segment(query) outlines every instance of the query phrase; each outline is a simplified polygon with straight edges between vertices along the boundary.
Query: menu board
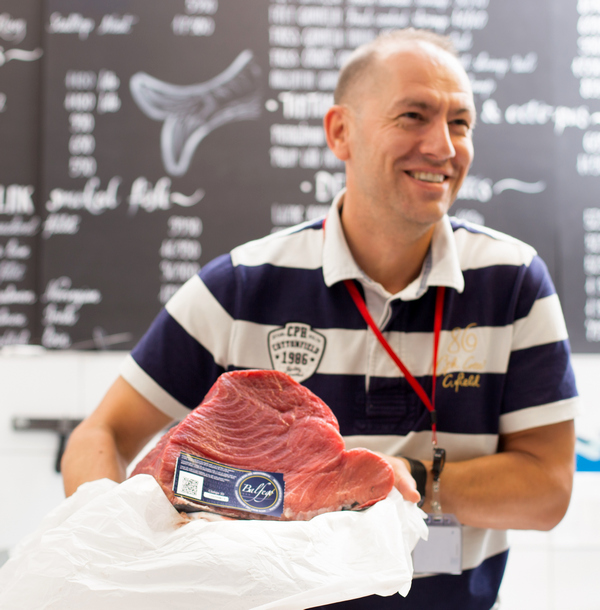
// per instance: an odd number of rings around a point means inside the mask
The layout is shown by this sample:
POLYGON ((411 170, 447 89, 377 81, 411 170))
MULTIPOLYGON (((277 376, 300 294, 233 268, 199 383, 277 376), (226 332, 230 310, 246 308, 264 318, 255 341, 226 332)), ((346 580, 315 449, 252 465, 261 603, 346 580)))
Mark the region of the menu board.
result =
POLYGON ((263 178, 268 161, 266 137, 259 119, 264 112, 265 64, 267 53, 267 21, 253 18, 260 3, 220 2, 213 0, 180 2, 48 0, 45 20, 47 59, 44 76, 44 160, 42 188, 44 202, 41 257, 42 345, 51 348, 130 348, 170 296, 208 260, 250 237, 258 237, 269 225, 263 178))
POLYGON ((37 293, 35 279, 36 243, 41 221, 37 211, 38 192, 37 183, 38 169, 40 60, 42 56, 39 1, 25 0, 2 0, 0 16, 0 285, 0 347, 17 344, 26 344, 33 341, 36 327, 36 309, 37 293))
MULTIPOLYGON (((511 234, 533 245, 546 261, 561 296, 574 352, 597 352, 600 347, 600 205, 597 200, 600 163, 600 0, 559 1, 524 0, 172 0, 37 0, 44 59, 20 63, 18 67, 39 70, 20 112, 39 107, 35 86, 41 87, 40 128, 32 121, 31 147, 18 167, 34 173, 34 178, 0 176, 2 188, 19 185, 21 206, 31 202, 29 214, 12 212, 3 199, 0 208, 0 232, 30 226, 31 234, 16 237, 0 234, 0 333, 23 342, 35 341, 50 349, 130 349, 166 301, 183 282, 214 257, 249 239, 322 215, 345 181, 344 166, 327 148, 321 123, 331 102, 339 68, 353 48, 392 28, 426 28, 452 37, 473 86, 479 118, 474 133, 475 161, 453 208, 454 214, 511 234), (6 325, 17 316, 29 329, 31 303, 9 302, 36 298, 36 329, 20 336, 6 325), (25 272, 25 259, 14 258, 18 251, 36 261, 35 282, 25 272)), ((23 40, 16 44, 30 53, 41 54, 39 44, 23 40)), ((17 164, 16 154, 3 147, 2 154, 17 164)), ((8 109, 11 95, 3 84, 8 109)), ((22 11, 28 3, 14 3, 22 11)))
POLYGON ((557 97, 560 102, 554 129, 557 134, 554 165, 558 181, 557 188, 558 201, 555 231, 560 253, 559 287, 573 349, 579 352, 598 352, 600 347, 600 198, 600 61, 600 3, 596 0, 581 0, 569 7, 557 4, 557 34, 564 29, 572 35, 558 38, 555 50, 557 97))

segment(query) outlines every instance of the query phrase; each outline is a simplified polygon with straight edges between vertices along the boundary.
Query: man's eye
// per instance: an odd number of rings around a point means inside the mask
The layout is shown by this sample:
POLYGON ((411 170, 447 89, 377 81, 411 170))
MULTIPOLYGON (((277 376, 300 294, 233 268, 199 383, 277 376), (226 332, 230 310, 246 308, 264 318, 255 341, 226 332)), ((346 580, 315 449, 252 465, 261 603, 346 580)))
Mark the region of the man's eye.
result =
POLYGON ((400 118, 403 119, 413 120, 417 121, 422 119, 422 117, 419 113, 415 112, 406 112, 401 115, 400 118))
POLYGON ((458 119, 456 120, 451 122, 451 124, 453 124, 464 127, 468 129, 470 129, 470 123, 468 120, 464 119, 458 119))

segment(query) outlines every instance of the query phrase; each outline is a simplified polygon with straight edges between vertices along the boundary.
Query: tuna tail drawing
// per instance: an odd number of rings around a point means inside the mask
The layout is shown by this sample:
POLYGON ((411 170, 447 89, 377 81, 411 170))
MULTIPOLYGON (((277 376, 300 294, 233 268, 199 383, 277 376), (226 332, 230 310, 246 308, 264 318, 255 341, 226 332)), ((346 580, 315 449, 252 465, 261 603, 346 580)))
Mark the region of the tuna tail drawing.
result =
POLYGON ((135 73, 130 80, 130 90, 135 101, 144 114, 153 120, 164 121, 161 134, 161 154, 165 170, 172 176, 183 176, 188 170, 193 156, 199 144, 210 132, 227 123, 234 121, 258 119, 261 111, 261 97, 259 80, 261 72, 251 50, 243 50, 228 68, 210 80, 195 85, 181 86, 167 83, 142 72, 135 73))

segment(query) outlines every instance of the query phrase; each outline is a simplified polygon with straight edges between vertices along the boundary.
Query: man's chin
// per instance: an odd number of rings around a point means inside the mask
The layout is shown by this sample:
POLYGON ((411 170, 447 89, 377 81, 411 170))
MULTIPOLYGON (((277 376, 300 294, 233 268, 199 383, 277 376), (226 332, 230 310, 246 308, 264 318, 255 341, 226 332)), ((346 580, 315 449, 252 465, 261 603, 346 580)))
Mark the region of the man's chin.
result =
POLYGON ((425 226, 430 226, 435 224, 443 218, 450 209, 451 205, 443 202, 438 202, 438 203, 425 206, 416 213, 412 215, 410 219, 417 224, 425 226))

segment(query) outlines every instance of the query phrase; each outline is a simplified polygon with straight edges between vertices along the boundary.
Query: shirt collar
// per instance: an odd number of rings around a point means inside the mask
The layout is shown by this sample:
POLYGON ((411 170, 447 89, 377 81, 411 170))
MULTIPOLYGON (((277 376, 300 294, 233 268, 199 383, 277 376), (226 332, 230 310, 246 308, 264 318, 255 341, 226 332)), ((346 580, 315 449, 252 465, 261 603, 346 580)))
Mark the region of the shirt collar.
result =
MULTIPOLYGON (((430 248, 423 265, 420 275, 410 284, 394 296, 406 301, 419 299, 431 286, 444 286, 452 288, 461 293, 464 289, 464 279, 460 266, 460 262, 451 224, 448 215, 444 216, 435 226, 430 248)), ((335 198, 327 214, 323 250, 323 270, 325 285, 330 286, 347 279, 355 279, 388 297, 392 296, 379 284, 368 277, 355 262, 346 241, 339 213, 345 192, 343 189, 335 198)))

